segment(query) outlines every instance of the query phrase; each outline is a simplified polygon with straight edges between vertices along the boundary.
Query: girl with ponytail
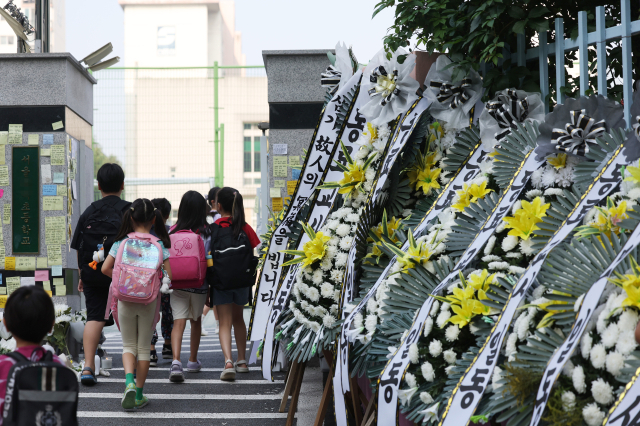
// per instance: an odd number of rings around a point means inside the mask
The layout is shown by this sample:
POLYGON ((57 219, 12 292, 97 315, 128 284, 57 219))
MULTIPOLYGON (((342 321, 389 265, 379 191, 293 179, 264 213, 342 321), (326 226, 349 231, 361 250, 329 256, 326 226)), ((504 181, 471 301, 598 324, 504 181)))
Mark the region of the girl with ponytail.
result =
POLYGON ((169 283, 172 275, 169 260, 170 253, 166 248, 170 243, 161 212, 147 199, 136 199, 124 214, 123 221, 114 243, 102 267, 102 273, 112 278, 106 317, 112 311, 122 334, 123 348, 123 364, 126 376, 126 387, 121 403, 126 412, 146 406, 149 401, 142 393, 150 365, 150 351, 149 342, 156 326, 160 300, 159 291, 169 293, 169 283), (154 225, 157 237, 149 233, 154 225), (137 376, 134 380, 134 373, 137 365, 137 376))
POLYGON ((246 270, 246 265, 239 267, 235 257, 225 257, 223 261, 219 259, 241 247, 245 250, 249 250, 248 255, 253 257, 253 250, 260 244, 260 240, 250 225, 246 223, 242 195, 235 189, 228 187, 224 187, 217 194, 217 210, 221 216, 211 227, 211 240, 208 247, 212 247, 214 270, 211 285, 211 304, 217 308, 219 323, 219 338, 225 359, 225 367, 221 374, 221 380, 234 380, 236 372, 245 374, 249 371, 246 359, 246 327, 243 316, 243 307, 249 303, 251 295, 251 287, 255 282, 255 277, 247 282, 240 282, 246 270), (231 329, 233 325, 238 357, 236 363, 232 362, 231 337, 231 329), (216 268, 217 263, 222 264, 222 268, 216 268), (216 253, 222 254, 217 258, 216 253))

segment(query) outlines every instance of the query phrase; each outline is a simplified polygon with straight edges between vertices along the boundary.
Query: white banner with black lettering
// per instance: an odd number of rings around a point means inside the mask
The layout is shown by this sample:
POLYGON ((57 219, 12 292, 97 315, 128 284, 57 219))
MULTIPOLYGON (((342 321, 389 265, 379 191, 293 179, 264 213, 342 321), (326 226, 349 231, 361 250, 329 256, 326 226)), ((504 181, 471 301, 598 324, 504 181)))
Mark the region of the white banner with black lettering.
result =
POLYGON ((310 151, 305 162, 297 188, 284 219, 274 232, 270 242, 263 267, 261 271, 250 328, 250 338, 252 342, 258 341, 264 337, 269 314, 274 301, 281 274, 284 255, 281 251, 287 249, 288 240, 287 235, 300 210, 314 193, 316 186, 320 184, 328 173, 331 162, 335 154, 339 149, 338 133, 339 129, 334 128, 336 118, 345 94, 358 86, 363 73, 359 70, 342 89, 338 91, 326 107, 323 116, 311 142, 310 151))
MULTIPOLYGON (((358 305, 346 318, 342 327, 339 340, 333 381, 334 387, 334 399, 336 407, 336 415, 338 426, 346 426, 346 415, 343 394, 350 390, 348 367, 349 363, 348 352, 348 343, 346 333, 351 328, 355 315, 365 307, 368 300, 376 294, 377 289, 386 278, 395 261, 394 257, 375 283, 358 305)), ((463 184, 475 178, 480 171, 479 165, 487 155, 479 142, 470 154, 468 159, 455 174, 439 195, 431 208, 423 218, 420 223, 413 231, 414 235, 418 235, 441 212, 449 206, 457 191, 463 189, 463 184)), ((405 252, 408 248, 408 242, 401 248, 405 252)))
MULTIPOLYGON (((378 379, 378 401, 377 422, 378 426, 396 426, 396 420, 398 397, 398 389, 402 378, 409 362, 409 346, 417 341, 422 332, 423 327, 434 300, 433 296, 429 297, 420 309, 406 337, 395 352, 378 379)), ((509 185, 502 194, 498 204, 470 245, 465 251, 454 269, 434 290, 434 294, 439 293, 458 277, 460 271, 466 268, 479 252, 517 200, 532 175, 544 162, 544 158, 539 159, 531 150, 522 162, 520 167, 509 185)))
MULTIPOLYGON (((271 368, 275 330, 276 325, 281 313, 285 307, 292 289, 298 269, 298 266, 288 268, 282 284, 276 291, 275 302, 268 317, 264 337, 262 360, 262 369, 263 377, 267 380, 272 381, 272 373, 271 368)), ((360 114, 359 109, 370 98, 366 91, 360 90, 346 122, 343 134, 346 134, 346 138, 341 138, 345 148, 350 155, 357 149, 356 143, 359 139, 365 127, 366 119, 360 114)), ((319 231, 324 224, 331 210, 333 203, 338 192, 337 188, 320 190, 312 207, 307 221, 314 231, 319 231)), ((333 162, 329 167, 323 182, 335 182, 343 179, 343 170, 333 162)), ((343 165, 347 165, 347 160, 341 148, 339 147, 334 159, 343 165)), ((304 244, 310 239, 304 233, 296 249, 301 250, 304 244)), ((342 135, 339 134, 337 139, 340 140, 342 135)))
MULTIPOLYGON (((607 415, 602 426, 640 426, 640 383, 638 379, 640 375, 640 367, 634 375, 631 381, 625 387, 624 391, 621 393, 616 402, 607 415)), ((639 239, 640 235, 636 235, 635 240, 639 239)), ((631 238, 629 241, 633 241, 631 238)))
POLYGON ((526 297, 527 291, 534 282, 549 253, 557 246, 568 237, 590 209, 599 204, 601 200, 617 187, 620 181, 619 167, 627 163, 626 158, 621 152, 621 146, 613 155, 605 167, 594 180, 568 217, 538 254, 532 260, 530 265, 518 281, 484 345, 453 391, 448 401, 439 426, 448 426, 466 424, 474 413, 477 406, 489 382, 498 358, 500 349, 511 324, 520 302, 526 297))

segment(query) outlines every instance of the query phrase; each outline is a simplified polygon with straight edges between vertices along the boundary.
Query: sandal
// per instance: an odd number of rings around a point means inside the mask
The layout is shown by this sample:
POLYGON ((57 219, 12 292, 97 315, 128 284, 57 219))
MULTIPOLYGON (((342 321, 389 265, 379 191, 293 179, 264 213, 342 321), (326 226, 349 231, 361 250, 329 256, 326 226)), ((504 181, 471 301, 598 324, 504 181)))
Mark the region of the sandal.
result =
POLYGON ((220 376, 220 380, 227 381, 233 381, 235 380, 236 370, 235 366, 230 368, 226 367, 227 364, 232 364, 233 366, 233 361, 229 359, 225 361, 225 369, 222 372, 220 376))
POLYGON ((84 367, 82 371, 83 374, 81 376, 81 382, 83 385, 90 386, 96 385, 98 381, 93 370, 89 367, 84 367), (84 374, 85 370, 89 372, 89 374, 84 374))
POLYGON ((240 364, 244 364, 247 365, 247 364, 246 360, 237 360, 234 365, 237 373, 248 373, 249 371, 249 370, 248 366, 242 367, 237 366, 240 364))

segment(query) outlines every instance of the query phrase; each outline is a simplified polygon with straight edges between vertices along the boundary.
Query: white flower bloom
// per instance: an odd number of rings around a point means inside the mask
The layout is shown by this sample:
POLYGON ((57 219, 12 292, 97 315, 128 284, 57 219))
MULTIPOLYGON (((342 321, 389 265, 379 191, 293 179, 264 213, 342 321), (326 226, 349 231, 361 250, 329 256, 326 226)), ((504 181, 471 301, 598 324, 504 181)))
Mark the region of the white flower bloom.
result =
MULTIPOLYGON (((608 324, 607 323, 607 318, 609 315, 609 309, 603 309, 598 316, 598 318, 596 324, 596 328, 598 332, 598 333, 602 334, 606 328, 608 324)), ((614 299, 611 296, 610 299, 614 299)))
POLYGON ((438 311, 440 307, 440 305, 439 301, 435 300, 434 299, 429 315, 433 317, 434 316, 435 316, 438 311))
POLYGON ((447 310, 445 311, 441 311, 436 320, 436 324, 438 328, 442 328, 446 322, 451 316, 451 312, 447 310))
POLYGON ((502 370, 500 367, 496 366, 494 369, 492 376, 492 386, 494 391, 496 391, 502 387, 503 387, 503 384, 497 382, 501 380, 502 380, 502 370))
POLYGON ((508 262, 491 262, 488 264, 488 268, 491 270, 508 270, 510 265, 508 262))
POLYGON ((543 296, 547 289, 544 286, 540 285, 533 291, 532 296, 534 300, 537 299, 541 298, 543 296))
POLYGON ((366 318, 365 323, 365 327, 368 333, 370 333, 374 332, 376 327, 378 323, 378 319, 376 315, 374 314, 368 314, 366 318))
POLYGON ((334 235, 334 236, 331 237, 327 243, 329 247, 330 246, 336 247, 336 251, 337 249, 337 245, 339 244, 340 240, 340 238, 334 235))
POLYGON ((333 326, 336 321, 336 318, 328 314, 327 314, 323 316, 323 323, 325 327, 330 328, 333 326))
POLYGON ((578 312, 579 310, 585 295, 586 294, 582 294, 576 301, 574 304, 574 312, 578 312))
POLYGON ((591 390, 594 400, 598 403, 603 405, 607 405, 613 402, 613 388, 605 381, 601 377, 591 383, 591 390))
POLYGON ((617 352, 610 352, 606 357, 606 370, 614 376, 617 376, 621 374, 621 370, 624 366, 624 360, 625 360, 623 355, 617 352))
POLYGON ((636 349, 637 345, 635 338, 635 330, 628 330, 620 333, 618 341, 616 344, 616 351, 623 355, 627 356, 636 349))
POLYGON ((330 271, 330 278, 333 282, 338 283, 342 283, 342 282, 344 275, 344 270, 342 269, 334 269, 330 271))
POLYGON ((522 314, 518 319, 517 330, 518 339, 522 341, 529 335, 529 328, 531 320, 531 318, 526 314, 522 314))
POLYGON ((386 349, 390 352, 389 353, 387 356, 388 359, 392 358, 396 351, 397 351, 397 347, 390 346, 386 349))
POLYGON ((363 328, 364 326, 363 320, 364 322, 363 316, 362 314, 358 312, 354 317, 353 324, 354 328, 363 328))
POLYGON ((590 333, 588 332, 583 335, 583 336, 581 340, 581 353, 583 358, 588 359, 589 359, 591 349, 592 349, 593 340, 590 333))
POLYGON ((563 392, 561 397, 563 408, 564 411, 567 412, 571 411, 575 408, 576 398, 575 394, 573 392, 569 391, 564 391, 566 392, 563 392))
POLYGON ((436 340, 432 340, 430 344, 429 345, 429 353, 434 357, 438 357, 442 352, 442 344, 440 341, 436 340))
POLYGON ((623 313, 619 316, 618 325, 620 332, 635 330, 639 320, 639 316, 634 309, 625 309, 623 313))
POLYGON ((482 262, 487 262, 485 263, 500 261, 502 260, 499 256, 495 255, 486 255, 481 258, 482 262))
POLYGON ((522 208, 522 204, 521 200, 517 200, 513 205, 511 209, 511 214, 515 215, 516 211, 517 211, 522 208))
POLYGON ((450 364, 455 364, 456 362, 457 356, 454 350, 450 349, 447 350, 443 352, 443 356, 446 362, 450 364))
POLYGON ((507 223, 501 220, 496 228, 495 234, 499 234, 505 230, 506 228, 507 223))
POLYGON ((333 296, 334 286, 330 283, 326 282, 321 285, 321 295, 326 298, 332 298, 333 296))
POLYGON ((341 249, 347 252, 349 251, 353 241, 353 237, 349 236, 346 236, 342 238, 339 244, 340 249, 341 249))
POLYGON ((320 268, 324 271, 329 271, 332 267, 332 260, 328 258, 324 258, 321 262, 320 264, 320 268))
POLYGON ((600 343, 593 346, 590 352, 590 359, 592 364, 594 368, 598 369, 602 369, 605 367, 606 357, 606 350, 603 344, 600 343))
POLYGON ((348 258, 348 254, 343 252, 336 254, 335 263, 336 267, 340 267, 346 265, 348 258))
POLYGON ((571 360, 567 360, 567 361, 564 367, 563 366, 562 374, 568 377, 571 377, 574 369, 575 367, 571 360))
POLYGON ((572 375, 572 379, 573 385, 576 391, 581 394, 586 391, 585 376, 584 371, 582 366, 579 365, 574 368, 572 375))
POLYGON ((507 356, 511 356, 516 354, 517 350, 516 344, 518 339, 518 335, 515 332, 510 334, 507 340, 506 348, 505 349, 505 353, 507 356))
POLYGON ((507 258, 511 258, 518 259, 522 258, 523 255, 521 253, 513 251, 513 252, 506 253, 505 257, 507 258))
POLYGON ((617 324, 610 324, 605 330, 602 336, 602 342, 605 348, 609 348, 614 347, 618 339, 619 334, 619 330, 617 324))
POLYGON ((535 197, 540 196, 543 194, 541 190, 537 189, 535 189, 528 191, 526 194, 526 198, 530 199, 528 200, 533 200, 535 197))
POLYGON ((479 164, 480 170, 483 175, 492 174, 493 172, 493 160, 491 159, 487 159, 479 164))
POLYGON ((427 382, 433 382, 435 378, 435 373, 433 368, 431 364, 427 361, 426 361, 422 364, 421 368, 421 372, 424 378, 427 382))
POLYGON ((418 344, 414 343, 410 345, 409 350, 409 358, 411 363, 416 364, 419 362, 419 353, 418 344))
POLYGON ((432 404, 434 400, 433 399, 431 395, 427 392, 421 392, 419 396, 421 401, 422 402, 426 405, 428 404, 432 404))
POLYGON ((424 337, 429 337, 427 336, 431 333, 433 326, 433 321, 432 317, 429 316, 425 321, 423 336, 424 334, 424 337))
POLYGON ((509 269, 509 272, 515 275, 523 275, 526 270, 526 268, 521 267, 513 265, 510 265, 508 271, 509 269))
POLYGON ((518 237, 510 235, 509 235, 503 240, 502 245, 502 247, 503 251, 508 252, 512 250, 517 246, 518 242, 518 237))
POLYGON ((313 284, 318 285, 322 284, 323 280, 323 271, 319 269, 317 269, 312 275, 312 280, 313 284))
POLYGON ((72 319, 73 318, 69 315, 60 315, 62 316, 57 316, 55 319, 55 323, 58 324, 68 322, 70 323, 72 319))
POLYGON ((484 249, 484 254, 486 255, 490 255, 494 247, 496 241, 496 237, 493 235, 492 235, 487 242, 487 243, 484 249))
POLYGON ((604 419, 605 413, 601 411, 596 403, 590 403, 583 408, 582 412, 583 418, 587 426, 600 426, 604 419))
POLYGON ((459 327, 455 325, 451 325, 446 329, 445 336, 448 342, 453 342, 457 340, 459 335, 460 331, 459 327))
POLYGON ((532 239, 531 238, 527 240, 521 240, 520 243, 520 250, 524 255, 529 256, 534 254, 538 251, 532 248, 534 243, 532 239))
POLYGON ((346 224, 342 223, 344 224, 339 225, 337 229, 336 230, 336 234, 341 237, 343 237, 349 234, 351 229, 350 225, 346 224))
POLYGON ((417 386, 416 383, 416 377, 411 373, 407 372, 405 375, 405 381, 410 388, 413 388, 417 386))
MULTIPOLYGON (((398 390, 398 397, 400 401, 403 406, 407 404, 408 403, 410 404, 412 398, 417 391, 417 387, 413 386, 408 389, 404 389, 398 390)), ((405 377, 405 382, 406 380, 408 384, 407 377, 412 373, 407 373, 405 377)))
MULTIPOLYGON (((355 223, 359 222, 360 218, 360 215, 356 213, 351 213, 346 217, 346 221, 348 222, 355 223)), ((373 170, 372 168, 371 170, 373 170)))

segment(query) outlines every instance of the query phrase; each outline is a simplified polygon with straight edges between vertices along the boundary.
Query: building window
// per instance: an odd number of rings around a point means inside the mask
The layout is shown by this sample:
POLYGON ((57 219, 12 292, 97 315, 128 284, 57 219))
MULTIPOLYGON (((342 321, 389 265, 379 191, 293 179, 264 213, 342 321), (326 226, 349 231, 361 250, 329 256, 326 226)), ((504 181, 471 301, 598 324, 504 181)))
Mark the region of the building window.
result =
POLYGON ((243 123, 243 165, 244 177, 243 181, 245 186, 255 186, 260 185, 261 180, 260 177, 261 167, 260 154, 261 148, 260 143, 262 132, 258 127, 258 123, 243 123))
POLYGON ((163 56, 170 56, 175 55, 176 45, 176 32, 175 27, 171 26, 159 26, 157 30, 157 51, 158 55, 163 56))
POLYGON ((0 36, 0 45, 10 45, 14 44, 14 40, 13 36, 0 36))
POLYGON ((254 171, 259 172, 261 171, 260 154, 260 140, 261 138, 257 136, 254 136, 254 171))
POLYGON ((244 123, 244 130, 251 130, 251 123, 244 123))
POLYGON ((244 140, 244 172, 251 172, 253 171, 252 167, 251 142, 251 137, 245 135, 244 140))

